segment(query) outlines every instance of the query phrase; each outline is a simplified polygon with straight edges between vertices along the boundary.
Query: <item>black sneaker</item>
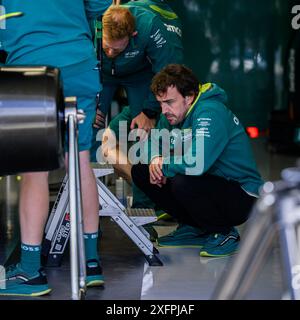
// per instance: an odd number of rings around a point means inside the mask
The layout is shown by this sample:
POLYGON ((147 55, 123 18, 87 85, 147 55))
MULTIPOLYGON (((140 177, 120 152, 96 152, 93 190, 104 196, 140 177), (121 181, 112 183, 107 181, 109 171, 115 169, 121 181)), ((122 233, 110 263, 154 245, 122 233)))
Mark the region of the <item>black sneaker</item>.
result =
POLYGON ((99 260, 95 259, 91 259, 86 262, 86 274, 87 272, 86 283, 87 287, 100 286, 104 284, 104 277, 102 273, 102 268, 100 263, 99 260))

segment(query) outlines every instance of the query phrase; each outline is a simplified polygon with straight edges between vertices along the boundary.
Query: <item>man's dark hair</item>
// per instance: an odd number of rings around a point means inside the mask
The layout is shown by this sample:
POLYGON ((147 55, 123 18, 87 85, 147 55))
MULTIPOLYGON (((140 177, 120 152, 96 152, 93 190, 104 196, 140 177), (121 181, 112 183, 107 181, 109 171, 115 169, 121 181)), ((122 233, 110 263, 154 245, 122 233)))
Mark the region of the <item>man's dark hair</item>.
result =
POLYGON ((151 85, 151 89, 154 95, 160 96, 167 92, 169 87, 176 87, 179 92, 183 97, 195 95, 196 97, 199 93, 199 81, 195 75, 192 70, 183 65, 177 64, 170 64, 165 67, 158 73, 154 77, 151 85))

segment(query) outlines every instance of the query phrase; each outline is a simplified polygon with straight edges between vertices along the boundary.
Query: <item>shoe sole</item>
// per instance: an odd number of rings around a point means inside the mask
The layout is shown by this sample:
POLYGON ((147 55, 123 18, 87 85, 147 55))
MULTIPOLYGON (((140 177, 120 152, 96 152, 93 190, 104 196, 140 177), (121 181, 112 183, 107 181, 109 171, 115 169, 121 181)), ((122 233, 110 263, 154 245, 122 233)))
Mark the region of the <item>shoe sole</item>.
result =
POLYGON ((158 243, 157 244, 158 246, 162 248, 174 248, 174 249, 178 248, 176 249, 181 248, 202 248, 205 246, 203 245, 176 245, 178 246, 170 245, 166 245, 158 243))
POLYGON ((25 293, 20 294, 12 293, 0 293, 0 296, 18 296, 35 297, 42 296, 48 294, 52 291, 52 289, 48 289, 43 291, 32 293, 27 293, 29 294, 25 293))
POLYGON ((235 251, 231 253, 222 255, 218 254, 220 255, 214 254, 216 255, 212 254, 211 254, 205 251, 201 251, 203 252, 200 252, 200 256, 203 257, 210 257, 214 258, 221 257, 227 257, 235 254, 239 251, 235 251))
POLYGON ((88 287, 95 287, 104 285, 105 282, 102 280, 93 280, 89 282, 85 285, 88 287))

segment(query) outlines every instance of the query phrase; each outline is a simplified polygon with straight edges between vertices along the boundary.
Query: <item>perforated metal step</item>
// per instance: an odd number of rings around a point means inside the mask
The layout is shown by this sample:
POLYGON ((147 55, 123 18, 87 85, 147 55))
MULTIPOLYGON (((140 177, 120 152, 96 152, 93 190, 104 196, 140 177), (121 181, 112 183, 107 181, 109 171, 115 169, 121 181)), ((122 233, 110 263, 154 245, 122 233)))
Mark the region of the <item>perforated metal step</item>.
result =
POLYGON ((152 209, 146 209, 138 208, 134 209, 130 208, 126 210, 126 214, 130 217, 130 219, 134 221, 137 226, 140 226, 155 222, 157 221, 157 217, 154 210, 152 209))
POLYGON ((108 164, 104 164, 92 163, 92 167, 96 178, 98 178, 110 175, 110 174, 114 173, 114 169, 113 166, 108 164))

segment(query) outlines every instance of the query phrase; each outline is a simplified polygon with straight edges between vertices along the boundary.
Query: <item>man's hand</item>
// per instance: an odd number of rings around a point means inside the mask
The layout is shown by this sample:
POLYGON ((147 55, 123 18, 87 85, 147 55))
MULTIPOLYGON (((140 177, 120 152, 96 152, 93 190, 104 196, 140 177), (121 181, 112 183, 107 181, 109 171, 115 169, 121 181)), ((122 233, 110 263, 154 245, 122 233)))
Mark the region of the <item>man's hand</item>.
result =
POLYGON ((150 179, 150 183, 159 186, 160 188, 167 183, 167 178, 163 176, 162 168, 163 162, 163 157, 155 157, 151 162, 149 166, 150 179))
POLYGON ((132 120, 130 128, 131 130, 135 128, 136 127, 139 129, 143 129, 148 132, 155 127, 156 119, 151 119, 146 116, 142 111, 141 113, 132 120))
POLYGON ((97 108, 96 113, 95 121, 94 122, 93 127, 98 129, 103 128, 105 128, 105 123, 106 115, 97 108))

